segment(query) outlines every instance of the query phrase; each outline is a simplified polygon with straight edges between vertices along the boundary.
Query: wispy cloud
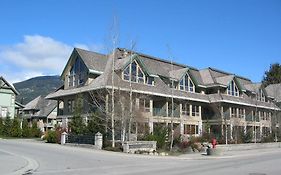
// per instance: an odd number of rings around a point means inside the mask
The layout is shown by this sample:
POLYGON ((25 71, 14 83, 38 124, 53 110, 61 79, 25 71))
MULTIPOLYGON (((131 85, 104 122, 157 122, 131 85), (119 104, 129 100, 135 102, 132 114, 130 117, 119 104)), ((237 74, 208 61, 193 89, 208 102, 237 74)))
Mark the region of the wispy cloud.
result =
POLYGON ((68 59, 74 47, 78 47, 89 50, 98 51, 102 49, 101 45, 74 44, 73 46, 67 44, 56 40, 52 38, 39 35, 25 35, 23 42, 17 43, 12 45, 4 46, 0 46, 0 74, 6 77, 11 82, 21 81, 35 76, 60 74, 68 59))

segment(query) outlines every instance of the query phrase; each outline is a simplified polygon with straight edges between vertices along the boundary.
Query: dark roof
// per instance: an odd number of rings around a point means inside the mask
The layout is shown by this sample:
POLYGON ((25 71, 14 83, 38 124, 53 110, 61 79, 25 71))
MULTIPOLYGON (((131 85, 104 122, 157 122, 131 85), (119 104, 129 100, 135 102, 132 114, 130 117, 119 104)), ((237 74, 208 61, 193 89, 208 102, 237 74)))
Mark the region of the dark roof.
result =
POLYGON ((268 95, 271 97, 276 98, 274 99, 278 102, 281 102, 281 83, 279 84, 273 84, 269 85, 265 88, 268 95))
POLYGON ((24 111, 28 111, 32 110, 37 112, 31 117, 47 117, 57 106, 57 102, 54 100, 49 100, 42 96, 38 96, 27 104, 26 104, 24 109, 22 110, 24 111))
POLYGON ((19 93, 14 87, 14 86, 9 83, 6 79, 3 78, 5 77, 0 76, 0 88, 2 89, 3 88, 10 89, 17 95, 19 95, 19 93), (4 83, 1 83, 2 82, 4 83))

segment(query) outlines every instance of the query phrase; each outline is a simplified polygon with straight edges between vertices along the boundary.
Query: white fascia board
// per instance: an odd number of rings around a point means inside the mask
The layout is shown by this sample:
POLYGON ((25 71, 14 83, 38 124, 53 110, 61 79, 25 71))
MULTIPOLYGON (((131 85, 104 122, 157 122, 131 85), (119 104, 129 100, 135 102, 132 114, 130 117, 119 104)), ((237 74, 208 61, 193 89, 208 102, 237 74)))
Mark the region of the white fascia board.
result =
POLYGON ((89 72, 95 74, 99 74, 100 75, 104 73, 102 71, 92 70, 94 69, 89 69, 89 72))
POLYGON ((279 108, 271 107, 262 106, 258 105, 249 104, 249 103, 238 102, 227 100, 217 100, 212 102, 222 102, 236 104, 247 106, 256 107, 260 108, 264 108, 274 110, 281 110, 279 108))
POLYGON ((156 77, 156 78, 160 76, 157 75, 151 74, 148 76, 155 77, 156 77))
MULTIPOLYGON (((150 95, 152 95, 166 97, 171 97, 169 98, 173 97, 174 98, 187 100, 200 102, 209 103, 210 103, 209 100, 204 100, 188 97, 177 96, 173 95, 175 96, 159 93, 151 92, 147 91, 133 90, 132 91, 136 93, 140 93, 150 95)), ((130 91, 130 89, 126 88, 120 88, 114 87, 114 89, 119 89, 125 91, 130 91)), ((105 87, 110 89, 113 87, 111 86, 107 86, 105 87)))

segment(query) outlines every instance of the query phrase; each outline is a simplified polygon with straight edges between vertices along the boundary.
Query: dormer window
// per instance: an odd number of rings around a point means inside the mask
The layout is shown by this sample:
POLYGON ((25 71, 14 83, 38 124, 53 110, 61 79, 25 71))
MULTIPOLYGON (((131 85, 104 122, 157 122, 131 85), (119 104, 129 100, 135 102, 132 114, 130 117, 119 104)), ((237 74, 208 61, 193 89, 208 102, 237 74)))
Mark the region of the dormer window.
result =
POLYGON ((259 89, 258 93, 257 94, 256 99, 259 101, 265 102, 265 95, 262 89, 259 89))
POLYGON ((136 62, 135 60, 134 62, 133 62, 126 67, 123 72, 123 79, 129 81, 140 83, 144 83, 145 77, 145 76, 141 68, 136 62))
POLYGON ((239 96, 239 90, 235 82, 233 81, 230 82, 232 83, 229 83, 227 90, 227 94, 233 96, 239 96))
POLYGON ((180 90, 191 92, 195 92, 195 89, 194 84, 188 74, 186 74, 180 81, 178 87, 179 91, 180 90))
POLYGON ((154 85, 154 78, 152 77, 146 76, 143 71, 139 65, 136 61, 133 61, 132 63, 127 66, 124 70, 122 74, 123 74, 123 80, 139 83, 143 84, 145 83, 149 85, 154 85))

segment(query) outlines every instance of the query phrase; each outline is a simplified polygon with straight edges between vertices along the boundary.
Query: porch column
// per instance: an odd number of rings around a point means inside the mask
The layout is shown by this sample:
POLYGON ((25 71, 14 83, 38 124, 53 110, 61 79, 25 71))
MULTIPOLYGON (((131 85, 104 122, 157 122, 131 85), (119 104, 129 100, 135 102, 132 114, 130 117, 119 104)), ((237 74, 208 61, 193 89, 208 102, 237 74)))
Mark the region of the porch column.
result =
POLYGON ((152 133, 153 133, 153 101, 151 98, 150 103, 150 108, 149 123, 149 132, 152 133))
POLYGON ((230 121, 230 139, 233 140, 233 125, 230 121))
POLYGON ((108 121, 109 109, 108 105, 109 103, 108 104, 109 100, 109 96, 110 95, 106 94, 105 109, 106 114, 105 118, 106 122, 105 126, 106 124, 105 129, 106 134, 108 131, 108 126, 107 125, 108 121))
POLYGON ((183 135, 184 133, 184 126, 183 122, 182 109, 182 103, 180 103, 179 107, 180 105, 180 135, 183 135))
POLYGON ((198 135, 201 136, 202 134, 202 127, 203 129, 202 124, 202 120, 198 122, 198 135))
POLYGON ((136 107, 138 110, 140 105, 139 104, 139 98, 136 98, 136 107))
POLYGON ((201 115, 202 108, 201 110, 201 105, 199 105, 199 116, 201 120, 202 118, 202 113, 201 115))
POLYGON ((261 123, 260 126, 260 140, 263 136, 263 127, 261 123))
POLYGON ((170 116, 169 115, 169 104, 167 100, 166 105, 166 117, 170 116))

